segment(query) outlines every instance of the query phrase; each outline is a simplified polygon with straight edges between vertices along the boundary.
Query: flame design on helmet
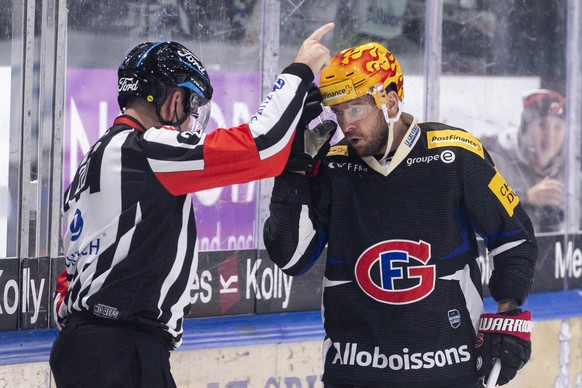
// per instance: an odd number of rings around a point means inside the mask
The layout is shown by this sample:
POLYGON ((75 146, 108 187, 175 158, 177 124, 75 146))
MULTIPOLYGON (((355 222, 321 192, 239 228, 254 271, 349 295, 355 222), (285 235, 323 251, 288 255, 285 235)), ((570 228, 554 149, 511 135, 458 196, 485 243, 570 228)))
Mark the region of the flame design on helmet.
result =
POLYGON ((404 99, 403 74, 401 66, 393 54, 380 44, 375 42, 371 42, 363 45, 343 50, 334 56, 329 65, 322 72, 320 78, 320 88, 323 98, 323 104, 327 106, 336 105, 369 94, 374 97, 378 106, 385 102, 385 92, 393 83, 400 100, 404 99))

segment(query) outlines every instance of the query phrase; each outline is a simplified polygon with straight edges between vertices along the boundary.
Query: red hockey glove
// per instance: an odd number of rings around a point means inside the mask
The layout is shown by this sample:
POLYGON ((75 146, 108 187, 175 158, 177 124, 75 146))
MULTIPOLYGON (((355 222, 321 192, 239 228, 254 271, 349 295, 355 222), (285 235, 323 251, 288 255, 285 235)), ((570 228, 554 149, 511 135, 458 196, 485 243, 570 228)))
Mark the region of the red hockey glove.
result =
POLYGON ((477 358, 477 372, 478 376, 487 378, 493 365, 493 359, 498 357, 501 361, 501 370, 496 385, 506 385, 528 361, 531 355, 531 312, 517 309, 506 312, 493 314, 481 314, 477 342, 475 346, 475 354, 477 358))

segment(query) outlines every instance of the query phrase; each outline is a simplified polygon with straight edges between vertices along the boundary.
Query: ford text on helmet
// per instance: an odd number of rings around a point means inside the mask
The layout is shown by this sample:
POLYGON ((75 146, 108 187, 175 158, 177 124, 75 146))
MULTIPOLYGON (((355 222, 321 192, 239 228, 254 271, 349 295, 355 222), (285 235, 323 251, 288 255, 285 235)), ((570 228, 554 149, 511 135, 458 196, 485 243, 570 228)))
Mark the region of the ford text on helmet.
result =
POLYGON ((213 91, 208 74, 201 61, 188 49, 179 43, 170 41, 153 43, 149 42, 140 44, 131 50, 122 62, 118 70, 118 101, 121 111, 125 110, 128 99, 133 96, 139 97, 154 105, 161 123, 171 125, 181 125, 191 113, 194 117, 197 125, 202 129, 207 125, 210 111, 210 102, 213 91), (163 120, 160 116, 160 108, 168 96, 171 88, 182 87, 187 91, 187 96, 184 108, 185 114, 183 118, 178 118, 174 121, 163 120))
POLYGON ((528 124, 534 120, 544 116, 553 115, 565 120, 565 98, 555 91, 544 89, 539 89, 528 93, 523 98, 523 109, 521 117, 521 131, 525 131, 528 124))
POLYGON ((333 106, 368 94, 373 96, 379 109, 386 101, 386 94, 391 88, 397 92, 400 101, 404 99, 403 78, 402 68, 396 58, 385 47, 378 43, 373 42, 343 50, 332 58, 330 64, 322 72, 320 78, 320 90, 323 97, 323 104, 327 106, 333 106))

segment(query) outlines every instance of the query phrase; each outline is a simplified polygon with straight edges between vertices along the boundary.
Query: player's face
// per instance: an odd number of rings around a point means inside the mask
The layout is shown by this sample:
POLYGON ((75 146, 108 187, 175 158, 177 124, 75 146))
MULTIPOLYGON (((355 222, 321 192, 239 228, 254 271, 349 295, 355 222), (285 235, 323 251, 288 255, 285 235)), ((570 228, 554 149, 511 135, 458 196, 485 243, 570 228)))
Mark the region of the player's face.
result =
POLYGON ((372 156, 384 153, 387 145, 388 135, 388 126, 385 120, 382 112, 375 104, 373 99, 368 96, 364 96, 332 107, 332 111, 335 113, 337 121, 346 139, 355 150, 359 156, 372 156))
POLYGON ((534 162, 543 168, 547 167, 557 155, 561 152, 565 134, 565 121, 557 116, 547 115, 531 121, 528 125, 526 131, 531 140, 530 145, 533 149, 536 159, 534 162))

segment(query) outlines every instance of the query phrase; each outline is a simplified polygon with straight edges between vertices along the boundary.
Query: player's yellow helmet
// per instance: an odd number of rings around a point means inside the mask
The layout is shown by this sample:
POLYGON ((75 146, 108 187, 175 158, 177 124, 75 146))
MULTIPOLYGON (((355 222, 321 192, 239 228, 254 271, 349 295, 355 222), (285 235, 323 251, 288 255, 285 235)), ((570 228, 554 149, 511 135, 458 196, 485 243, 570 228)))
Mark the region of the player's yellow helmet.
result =
POLYGON ((392 53, 379 43, 373 42, 343 50, 332 58, 330 64, 322 72, 320 78, 320 91, 323 97, 323 105, 328 106, 336 105, 369 94, 373 96, 379 109, 385 101, 387 89, 393 84, 401 102, 404 97, 402 68, 392 53))

